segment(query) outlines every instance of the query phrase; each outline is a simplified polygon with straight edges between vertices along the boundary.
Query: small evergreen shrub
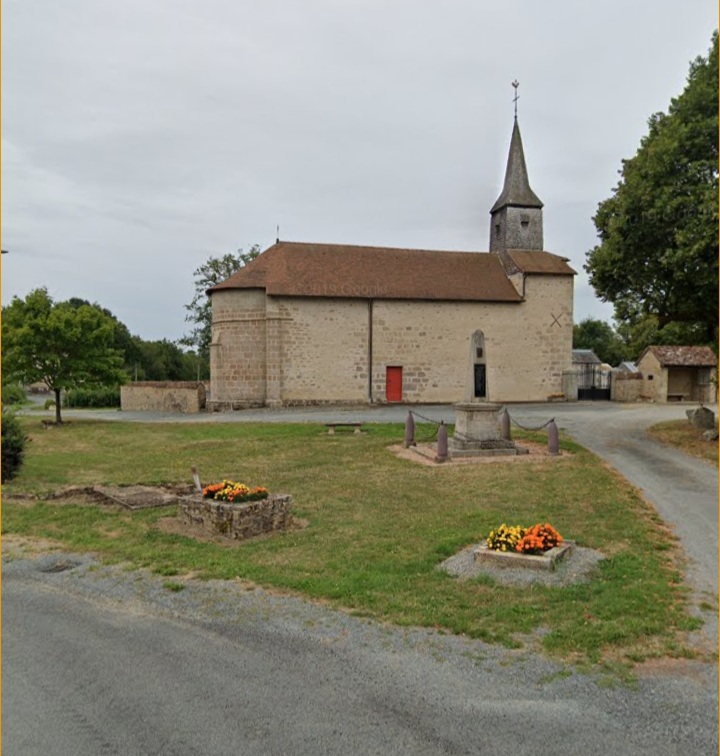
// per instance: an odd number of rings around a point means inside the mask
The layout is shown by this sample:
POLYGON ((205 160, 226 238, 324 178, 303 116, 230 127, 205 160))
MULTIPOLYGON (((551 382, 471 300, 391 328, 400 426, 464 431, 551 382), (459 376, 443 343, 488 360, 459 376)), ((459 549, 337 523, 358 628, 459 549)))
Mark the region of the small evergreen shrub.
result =
POLYGON ((26 401, 27 397, 26 391, 20 384, 14 383, 4 383, 2 386, 2 405, 7 406, 20 403, 26 401))
POLYGON ((1 462, 2 472, 2 483, 7 482, 17 475, 22 464, 28 438, 24 431, 18 418, 12 411, 2 411, 2 458, 1 462))
POLYGON ((63 399, 63 407, 88 408, 96 408, 121 407, 120 388, 116 387, 80 388, 73 389, 66 392, 63 399))

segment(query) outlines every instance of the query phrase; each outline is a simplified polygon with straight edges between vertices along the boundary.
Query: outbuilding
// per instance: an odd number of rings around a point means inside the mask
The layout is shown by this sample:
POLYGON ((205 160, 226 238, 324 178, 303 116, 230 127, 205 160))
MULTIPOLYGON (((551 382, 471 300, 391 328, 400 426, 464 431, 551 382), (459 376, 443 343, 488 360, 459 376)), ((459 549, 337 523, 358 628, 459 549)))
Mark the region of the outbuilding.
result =
POLYGON ((708 346, 648 346, 637 362, 638 369, 642 375, 642 397, 647 400, 659 402, 686 401, 706 403, 715 403, 717 399, 717 357, 708 346))

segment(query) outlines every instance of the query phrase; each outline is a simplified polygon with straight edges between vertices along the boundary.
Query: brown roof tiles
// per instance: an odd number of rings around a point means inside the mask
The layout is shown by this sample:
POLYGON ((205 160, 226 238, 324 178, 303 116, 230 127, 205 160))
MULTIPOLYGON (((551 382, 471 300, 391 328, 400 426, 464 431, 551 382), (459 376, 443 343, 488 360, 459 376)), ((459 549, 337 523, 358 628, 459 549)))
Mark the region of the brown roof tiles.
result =
MULTIPOLYGON (((437 251, 325 244, 313 244, 279 241, 225 281, 210 289, 208 293, 228 289, 263 288, 271 296, 294 296, 465 301, 519 302, 523 299, 508 279, 497 255, 488 253, 437 251)), ((522 252, 517 266, 526 271, 570 275, 575 273, 562 258, 543 252, 522 252)))
POLYGON ((648 346, 640 359, 648 352, 651 352, 658 360, 662 366, 667 367, 689 366, 694 367, 713 367, 717 365, 717 357, 711 348, 706 346, 648 346))

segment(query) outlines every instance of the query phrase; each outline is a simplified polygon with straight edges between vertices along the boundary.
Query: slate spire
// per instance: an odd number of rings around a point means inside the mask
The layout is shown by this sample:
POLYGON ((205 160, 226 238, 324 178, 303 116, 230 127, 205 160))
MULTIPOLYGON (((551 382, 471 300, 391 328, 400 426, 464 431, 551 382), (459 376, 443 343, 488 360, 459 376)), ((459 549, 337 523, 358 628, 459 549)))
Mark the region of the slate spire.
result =
POLYGON ((530 186, 518 121, 515 116, 509 151, 503 188, 500 195, 491 209, 490 252, 501 252, 511 249, 543 250, 543 234, 542 203, 530 186))
POLYGON ((530 187, 522 142, 517 117, 515 117, 509 152, 503 189, 490 212, 493 213, 503 207, 510 205, 517 207, 534 208, 542 208, 543 204, 530 187))

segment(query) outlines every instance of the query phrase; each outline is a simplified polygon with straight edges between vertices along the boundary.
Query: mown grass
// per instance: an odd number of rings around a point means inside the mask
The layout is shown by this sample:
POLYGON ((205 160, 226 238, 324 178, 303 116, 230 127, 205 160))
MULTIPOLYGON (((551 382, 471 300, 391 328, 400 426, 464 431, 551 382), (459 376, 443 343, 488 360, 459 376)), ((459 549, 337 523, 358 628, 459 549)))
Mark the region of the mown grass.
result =
POLYGON ((718 466, 718 441, 709 441, 703 438, 703 430, 693 426, 686 420, 673 420, 659 423, 650 427, 647 432, 652 438, 662 443, 679 449, 684 452, 718 466))
POLYGON ((386 448, 404 437, 402 425, 370 425, 367 435, 328 435, 320 425, 236 424, 138 424, 73 421, 61 427, 41 431, 37 421, 26 421, 32 437, 20 476, 2 488, 6 497, 18 492, 43 494, 66 485, 190 483, 191 465, 196 464, 205 483, 226 477, 294 495, 294 514, 307 522, 307 527, 229 547, 162 531, 157 521, 175 513, 166 509, 131 512, 95 505, 5 501, 2 532, 55 539, 74 550, 95 552, 107 562, 126 562, 170 577, 192 573, 203 578, 231 579, 238 577, 323 600, 356 613, 404 625, 430 626, 514 647, 539 628, 545 649, 558 656, 591 662, 644 655, 684 652, 682 633, 698 625, 687 611, 687 597, 676 562, 675 542, 656 514, 631 487, 587 451, 567 440, 561 446, 574 456, 544 463, 494 464, 428 468, 396 457, 386 448), (463 582, 435 568, 442 560, 479 540, 501 522, 529 524, 550 521, 567 538, 606 554, 590 582, 563 588, 508 588, 485 577, 463 582))

